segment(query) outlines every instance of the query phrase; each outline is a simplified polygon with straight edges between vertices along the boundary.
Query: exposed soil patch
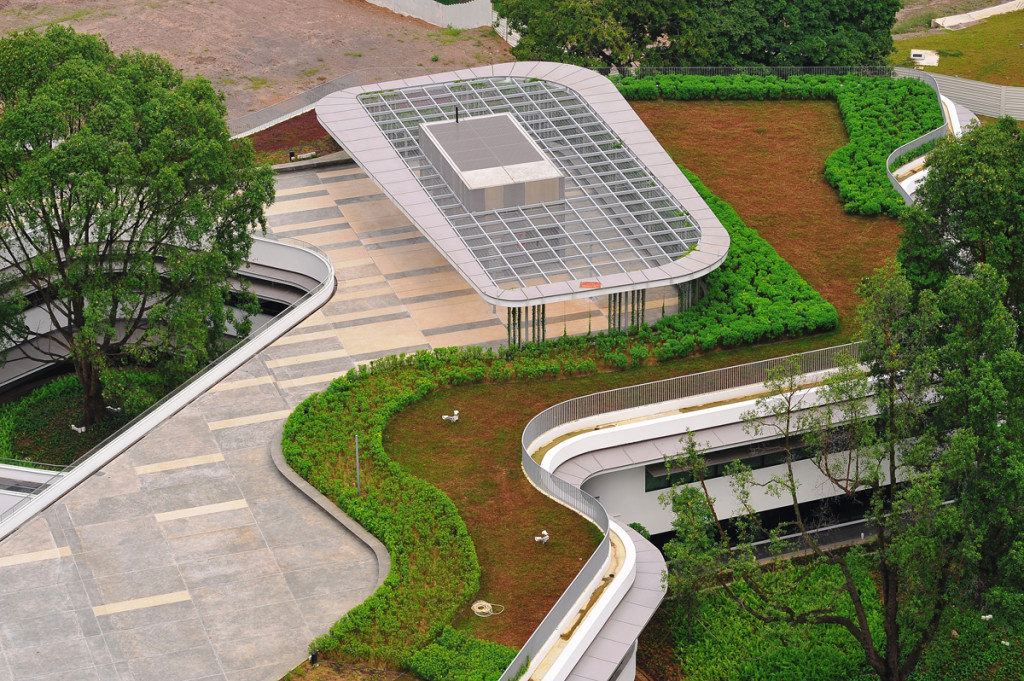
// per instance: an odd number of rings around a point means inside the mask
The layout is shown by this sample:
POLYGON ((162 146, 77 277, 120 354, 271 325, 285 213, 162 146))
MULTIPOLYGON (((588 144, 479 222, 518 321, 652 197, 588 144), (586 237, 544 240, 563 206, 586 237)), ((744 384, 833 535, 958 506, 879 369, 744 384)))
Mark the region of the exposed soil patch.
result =
POLYGON ((856 328, 856 285, 896 252, 900 231, 897 221, 886 217, 870 218, 846 215, 836 193, 822 178, 826 156, 849 140, 834 102, 692 102, 633 102, 634 109, 674 160, 695 173, 717 195, 732 205, 749 226, 758 230, 791 265, 840 312, 840 336, 847 336, 856 328))
POLYGON ((26 0, 11 0, 0 3, 0 31, 40 28, 52 23, 67 23, 79 31, 101 34, 117 53, 135 48, 160 54, 187 75, 201 74, 225 93, 230 119, 259 109, 351 71, 373 67, 422 65, 426 71, 439 72, 470 66, 511 61, 507 45, 488 28, 460 31, 443 30, 359 0, 60 0, 44 3, 26 0))

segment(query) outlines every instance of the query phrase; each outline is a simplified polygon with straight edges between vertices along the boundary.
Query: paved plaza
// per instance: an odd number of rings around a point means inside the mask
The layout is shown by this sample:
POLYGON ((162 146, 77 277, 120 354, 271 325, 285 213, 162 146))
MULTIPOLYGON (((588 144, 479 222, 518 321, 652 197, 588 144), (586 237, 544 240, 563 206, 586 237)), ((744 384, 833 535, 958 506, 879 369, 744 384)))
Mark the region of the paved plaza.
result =
MULTIPOLYGON (((383 548, 356 525, 349 529, 284 478, 272 460, 271 450, 287 415, 301 400, 359 362, 391 353, 458 344, 499 344, 505 342, 504 311, 483 302, 355 165, 279 174, 277 201, 268 213, 271 231, 319 245, 334 261, 339 285, 332 301, 0 544, 0 679, 272 681, 303 660, 309 642, 377 587, 387 558, 383 548)), ((606 323, 602 314, 568 303, 548 316, 572 333, 586 332, 591 314, 596 330, 606 323)))

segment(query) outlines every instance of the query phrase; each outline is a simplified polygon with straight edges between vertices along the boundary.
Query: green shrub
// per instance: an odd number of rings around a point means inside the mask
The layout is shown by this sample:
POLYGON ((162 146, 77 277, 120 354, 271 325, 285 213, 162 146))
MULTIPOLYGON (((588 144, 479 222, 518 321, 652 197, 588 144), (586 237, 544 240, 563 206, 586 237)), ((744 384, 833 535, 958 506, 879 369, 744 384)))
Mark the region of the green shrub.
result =
POLYGON ((425 681, 492 681, 500 676, 516 656, 516 650, 496 643, 476 639, 462 632, 446 626, 441 636, 434 642, 414 654, 410 659, 409 668, 412 673, 425 681))

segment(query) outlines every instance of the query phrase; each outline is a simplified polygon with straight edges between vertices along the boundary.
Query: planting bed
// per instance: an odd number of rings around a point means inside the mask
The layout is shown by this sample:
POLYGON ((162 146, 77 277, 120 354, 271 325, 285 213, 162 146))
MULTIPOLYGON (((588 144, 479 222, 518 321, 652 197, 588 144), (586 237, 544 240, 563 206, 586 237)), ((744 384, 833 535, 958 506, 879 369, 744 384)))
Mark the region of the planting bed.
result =
POLYGON ((855 312, 859 301, 854 292, 859 281, 896 253, 900 230, 896 220, 882 216, 869 217, 848 215, 823 176, 824 159, 849 140, 834 101, 661 101, 633 102, 634 109, 674 160, 694 172, 717 195, 731 205, 748 225, 758 231, 810 284, 838 309, 840 336, 848 339, 856 329, 855 312))
POLYGON ((312 110, 250 136, 258 162, 275 164, 289 162, 289 151, 294 151, 298 155, 315 152, 320 156, 338 151, 340 147, 320 125, 317 120, 315 111, 312 110))

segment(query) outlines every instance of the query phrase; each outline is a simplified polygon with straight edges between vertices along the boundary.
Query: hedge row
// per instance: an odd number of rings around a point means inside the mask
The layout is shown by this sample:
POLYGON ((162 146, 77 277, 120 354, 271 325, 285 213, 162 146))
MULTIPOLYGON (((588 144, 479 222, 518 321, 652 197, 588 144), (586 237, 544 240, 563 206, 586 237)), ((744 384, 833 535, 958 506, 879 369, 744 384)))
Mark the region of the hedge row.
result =
POLYGON ((706 278, 708 294, 699 304, 680 314, 664 317, 656 323, 654 355, 659 360, 688 356, 696 349, 708 350, 720 345, 727 347, 833 329, 838 325, 838 315, 834 307, 826 301, 753 229, 749 228, 729 205, 715 196, 692 173, 683 170, 688 179, 727 229, 731 239, 729 255, 724 263, 706 278))
POLYGON ((640 78, 613 78, 624 97, 631 100, 706 100, 710 99, 731 100, 836 100, 851 142, 832 153, 825 163, 825 179, 838 191, 847 213, 867 215, 887 214, 895 217, 904 204, 889 182, 885 169, 886 159, 892 151, 943 124, 942 114, 934 91, 925 83, 913 78, 896 79, 877 77, 840 76, 795 76, 784 79, 773 76, 698 76, 663 75, 640 78))
MULTIPOLYGON (((382 431, 391 417, 406 406, 443 387, 483 381, 504 381, 588 374, 603 368, 624 368, 648 361, 652 354, 658 361, 689 355, 692 351, 831 329, 837 325, 837 313, 755 231, 746 227, 731 208, 711 195, 691 174, 690 179, 731 234, 732 245, 726 262, 707 279, 708 296, 689 310, 632 332, 557 339, 499 351, 477 347, 439 349, 385 357, 335 380, 324 392, 310 396, 287 419, 282 448, 290 466, 387 545, 393 568, 383 586, 310 645, 329 657, 378 665, 410 667, 417 651, 436 638, 478 588, 479 568, 474 548, 454 504, 442 492, 410 474, 388 457, 382 445, 382 431), (363 493, 357 496, 353 440, 359 434, 363 493)), ((452 669, 459 669, 460 647, 446 646, 447 652, 420 658, 419 665, 443 656, 452 669)), ((452 671, 451 681, 477 678, 452 671)))
MULTIPOLYGON (((325 391, 311 396, 290 416, 284 428, 283 451, 288 464, 387 546, 392 567, 381 588, 336 623, 327 634, 315 640, 310 646, 338 659, 399 667, 408 666, 410 654, 437 637, 459 608, 478 590, 480 567, 465 525, 451 500, 439 490, 409 473, 389 459, 382 446, 382 431, 388 420, 404 407, 440 387, 428 372, 411 367, 405 371, 353 372, 334 381, 325 391), (354 436, 360 435, 362 495, 355 488, 354 436)), ((455 352, 454 361, 469 359, 455 352)))

